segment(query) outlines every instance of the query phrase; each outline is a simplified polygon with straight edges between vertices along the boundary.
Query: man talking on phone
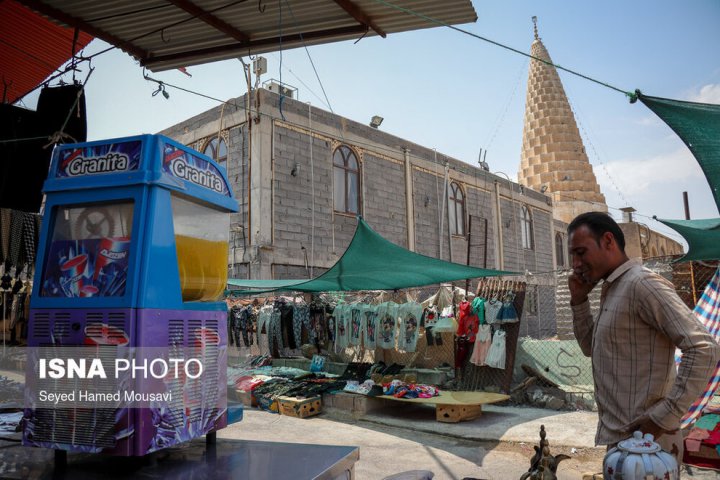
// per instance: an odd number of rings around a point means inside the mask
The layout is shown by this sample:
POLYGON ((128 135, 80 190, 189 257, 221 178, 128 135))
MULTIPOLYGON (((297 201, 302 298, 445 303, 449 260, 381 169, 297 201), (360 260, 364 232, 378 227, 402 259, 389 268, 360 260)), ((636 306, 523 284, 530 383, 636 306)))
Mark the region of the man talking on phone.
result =
POLYGON ((679 466, 682 462, 683 440, 679 428, 681 418, 695 399, 702 393, 720 358, 720 348, 714 339, 678 296, 672 284, 626 256, 624 235, 618 224, 605 212, 588 212, 578 216, 568 225, 569 243, 573 271, 568 281, 570 291, 574 333, 583 353, 591 358, 599 421, 594 443, 611 448, 637 430, 652 434, 663 449, 675 455, 679 466), (601 282, 601 302, 598 316, 593 319, 587 295, 601 282), (674 357, 676 347, 682 351, 682 359, 676 373, 674 357))

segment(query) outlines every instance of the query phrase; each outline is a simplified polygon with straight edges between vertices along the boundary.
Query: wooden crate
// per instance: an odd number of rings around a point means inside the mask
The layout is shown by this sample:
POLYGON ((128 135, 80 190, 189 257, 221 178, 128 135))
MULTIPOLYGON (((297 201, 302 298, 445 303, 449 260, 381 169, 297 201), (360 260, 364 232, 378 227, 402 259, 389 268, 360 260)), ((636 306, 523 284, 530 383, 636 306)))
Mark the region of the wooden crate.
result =
POLYGON ((279 414, 299 418, 304 418, 319 414, 321 411, 322 402, 320 396, 300 399, 292 397, 284 397, 282 396, 277 398, 278 402, 279 414))
POLYGON ((449 405, 438 404, 436 407, 436 421, 448 423, 456 423, 462 421, 474 419, 478 417, 482 414, 482 409, 481 405, 459 405, 455 404, 449 405))

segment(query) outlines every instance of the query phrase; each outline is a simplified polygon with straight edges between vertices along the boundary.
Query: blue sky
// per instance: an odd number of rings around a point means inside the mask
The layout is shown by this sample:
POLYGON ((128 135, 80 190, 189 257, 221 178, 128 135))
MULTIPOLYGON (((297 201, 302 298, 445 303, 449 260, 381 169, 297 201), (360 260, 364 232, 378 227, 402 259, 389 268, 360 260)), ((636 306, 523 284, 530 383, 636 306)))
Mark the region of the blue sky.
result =
MULTIPOLYGON (((376 114, 385 118, 380 129, 475 165, 480 148, 486 150, 491 172, 501 171, 515 179, 519 164, 529 58, 453 30, 442 27, 361 40, 292 50, 281 53, 267 54, 269 72, 260 80, 279 79, 299 89, 300 100, 364 123, 376 114), (318 79, 308 58, 308 51, 318 72, 318 79), (328 107, 320 82, 330 102, 328 107)), ((533 39, 531 16, 537 16, 540 36, 555 63, 624 90, 640 89, 647 95, 720 104, 720 0, 605 0, 601 2, 558 0, 473 0, 479 21, 458 27, 528 53, 533 39)), ((706 218, 719 216, 706 181, 689 151, 667 126, 641 103, 630 104, 623 94, 561 71, 560 76, 573 109, 591 162, 613 216, 620 218, 616 208, 630 205, 638 210, 638 220, 679 240, 677 235, 649 217, 683 218, 682 191, 688 191, 692 218, 706 218)), ((156 85, 142 79, 143 69, 132 58, 116 49, 93 60, 94 71, 87 85, 88 130, 89 140, 155 132, 215 106, 219 103, 169 88, 170 99, 151 95, 156 85)), ((246 92, 241 62, 231 60, 187 68, 192 78, 177 71, 149 73, 152 77, 221 99, 239 96, 246 92)), ((108 47, 97 40, 85 50, 87 55, 108 47)), ((32 108, 32 96, 25 102, 32 108)))

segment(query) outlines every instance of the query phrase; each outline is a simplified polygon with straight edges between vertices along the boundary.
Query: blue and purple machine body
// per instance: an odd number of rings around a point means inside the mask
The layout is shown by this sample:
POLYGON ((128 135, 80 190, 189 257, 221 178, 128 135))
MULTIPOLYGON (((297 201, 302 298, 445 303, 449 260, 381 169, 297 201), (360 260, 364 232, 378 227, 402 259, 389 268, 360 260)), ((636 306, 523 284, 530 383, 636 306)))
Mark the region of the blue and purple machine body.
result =
POLYGON ((221 298, 227 282, 227 255, 230 213, 238 211, 223 167, 200 153, 161 135, 140 136, 56 146, 48 177, 44 185, 46 200, 32 293, 28 337, 29 355, 23 437, 23 445, 75 452, 93 452, 124 456, 141 456, 227 427, 227 308, 221 298), (103 382, 74 378, 38 378, 38 358, 66 347, 87 349, 112 364, 113 358, 125 358, 129 352, 143 349, 172 357, 200 359, 203 367, 202 377, 130 378, 127 373, 110 380, 119 391, 167 393, 163 398, 137 403, 58 404, 55 408, 36 402, 39 390, 70 393, 87 390, 103 382))

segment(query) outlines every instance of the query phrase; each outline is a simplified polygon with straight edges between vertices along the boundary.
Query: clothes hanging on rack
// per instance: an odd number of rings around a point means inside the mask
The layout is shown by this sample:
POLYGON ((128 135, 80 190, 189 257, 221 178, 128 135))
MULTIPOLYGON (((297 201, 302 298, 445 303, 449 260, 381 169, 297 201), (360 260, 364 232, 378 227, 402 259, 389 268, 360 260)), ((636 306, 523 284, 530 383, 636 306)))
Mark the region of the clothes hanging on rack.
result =
POLYGON ((292 305, 293 309, 293 331, 295 342, 295 344, 299 346, 303 344, 303 330, 308 339, 311 337, 312 326, 310 318, 310 309, 308 305, 304 303, 295 303, 292 305))
POLYGON ((400 319, 399 328, 399 349, 408 352, 415 352, 419 333, 419 325, 423 310, 421 304, 414 302, 409 302, 401 305, 398 310, 398 315, 400 319))
POLYGON ((504 330, 498 328, 493 335, 492 343, 487 353, 485 364, 490 367, 500 369, 506 369, 506 334, 504 330))
POLYGON ((386 302, 378 305, 378 310, 379 326, 380 330, 378 334, 378 338, 377 347, 385 349, 394 349, 395 345, 398 313, 398 304, 391 302, 386 302))
POLYGON ((474 343, 479 323, 479 319, 477 315, 473 313, 470 302, 466 301, 462 301, 459 305, 458 310, 459 310, 458 321, 458 329, 456 333, 459 336, 466 336, 469 342, 474 343))
POLYGON ((425 336, 428 347, 436 345, 439 346, 443 344, 442 340, 442 336, 440 332, 434 331, 439 317, 437 306, 431 305, 423 310, 423 313, 421 319, 421 325, 425 330, 425 336))
POLYGON ((470 362, 477 366, 481 366, 486 365, 486 361, 487 355, 492 343, 492 327, 487 324, 480 324, 478 330, 475 342, 470 360, 470 362))
POLYGON ((364 317, 365 327, 363 334, 363 343, 365 348, 373 350, 376 348, 377 344, 378 320, 378 314, 377 307, 373 305, 365 305, 362 313, 364 317))
POLYGON ((363 311, 366 305, 357 303, 355 304, 351 304, 350 309, 350 323, 349 340, 348 342, 349 346, 360 346, 361 344, 362 336, 365 329, 364 324, 363 311))

